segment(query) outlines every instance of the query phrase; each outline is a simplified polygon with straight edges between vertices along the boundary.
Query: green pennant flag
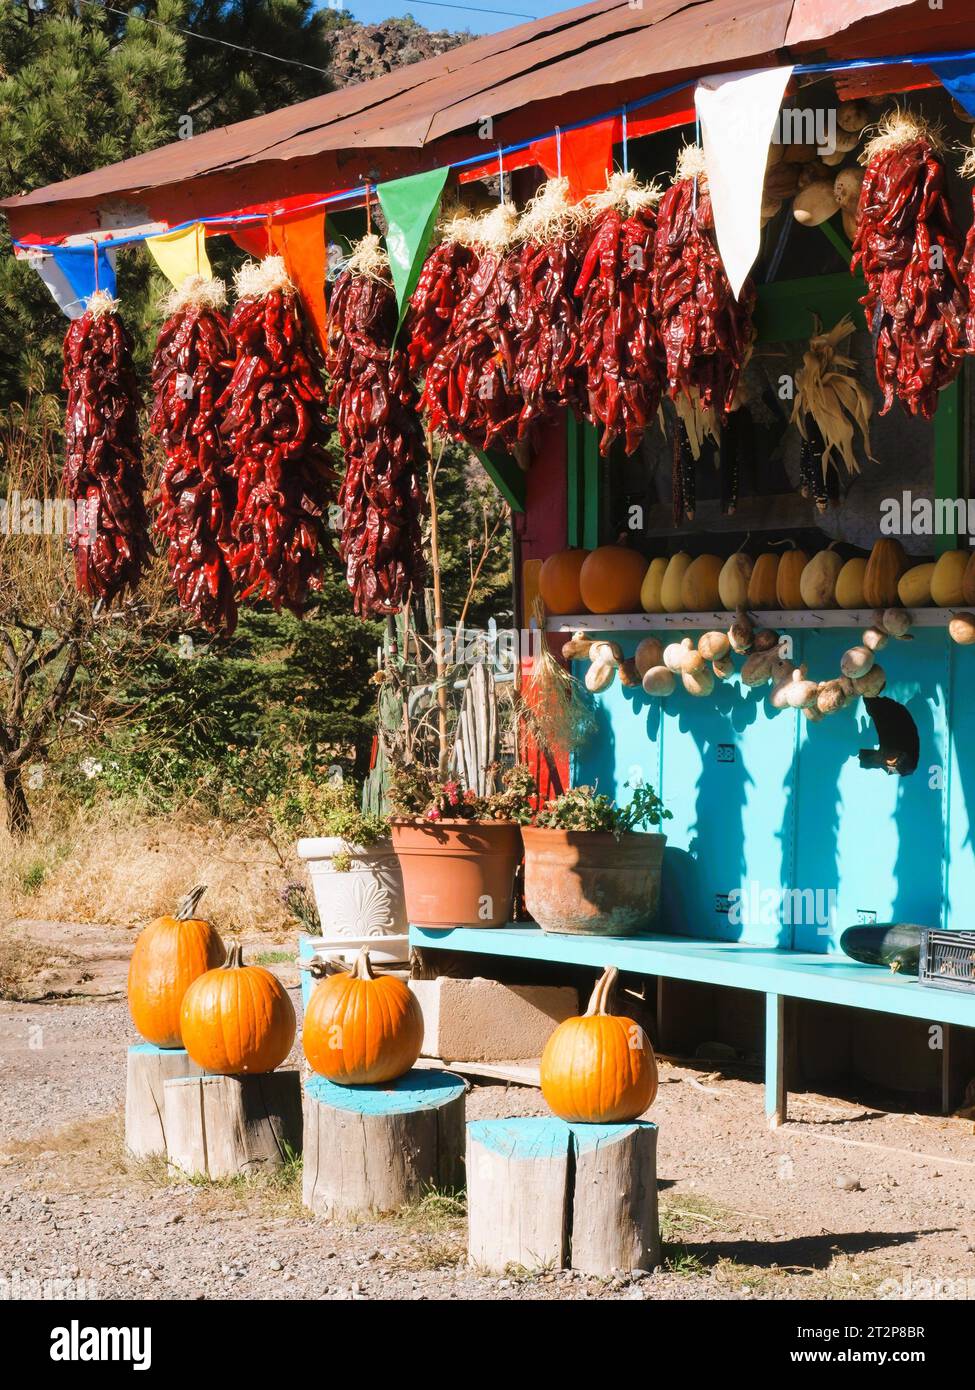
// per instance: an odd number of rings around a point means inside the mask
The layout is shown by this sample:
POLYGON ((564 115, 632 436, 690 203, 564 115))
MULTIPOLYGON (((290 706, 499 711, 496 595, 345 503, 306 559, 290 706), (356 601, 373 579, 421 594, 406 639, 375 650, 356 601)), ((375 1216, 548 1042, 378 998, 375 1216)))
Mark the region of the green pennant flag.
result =
POLYGON ((411 295, 416 286, 439 211, 441 197, 449 171, 447 166, 427 172, 394 180, 378 185, 378 197, 387 221, 386 245, 399 310, 398 333, 411 295))

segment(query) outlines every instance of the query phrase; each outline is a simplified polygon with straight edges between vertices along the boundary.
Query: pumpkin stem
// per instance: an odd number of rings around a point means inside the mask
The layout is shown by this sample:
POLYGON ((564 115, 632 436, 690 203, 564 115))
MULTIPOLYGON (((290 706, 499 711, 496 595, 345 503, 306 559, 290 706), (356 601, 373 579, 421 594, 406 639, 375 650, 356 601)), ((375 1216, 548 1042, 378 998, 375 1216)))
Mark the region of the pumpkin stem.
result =
POLYGON ((351 971, 352 977, 362 980, 374 980, 375 976, 371 965, 368 948, 363 947, 360 950, 351 971))
POLYGON ((590 1017, 607 1014, 610 996, 615 988, 619 973, 618 967, 608 967, 595 985, 584 1017, 590 1017))
POLYGON ((242 948, 239 941, 235 941, 231 943, 223 968, 230 969, 243 967, 242 948))
POLYGON ((791 538, 786 538, 779 541, 772 542, 768 542, 769 548, 774 548, 782 546, 787 546, 793 549, 797 548, 796 542, 791 538))
POLYGON ((207 885, 197 885, 186 894, 180 901, 177 908, 176 921, 184 921, 194 918, 199 902, 207 890, 207 885))

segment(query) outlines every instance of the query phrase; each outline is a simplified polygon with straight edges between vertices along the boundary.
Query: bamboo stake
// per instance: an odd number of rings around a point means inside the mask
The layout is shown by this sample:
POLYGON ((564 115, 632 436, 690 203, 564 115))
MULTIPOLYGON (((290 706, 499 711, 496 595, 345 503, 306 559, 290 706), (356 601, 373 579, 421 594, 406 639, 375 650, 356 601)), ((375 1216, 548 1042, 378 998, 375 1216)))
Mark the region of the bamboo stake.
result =
MULTIPOLYGON (((435 640, 435 657, 437 681, 438 723, 438 774, 441 779, 446 776, 449 758, 447 731, 447 699, 440 558, 439 549, 438 517, 434 482, 436 469, 433 460, 432 443, 432 432, 427 432, 428 468, 428 496, 431 526, 431 564, 433 584, 435 640)), ((442 442, 438 463, 445 447, 442 442)))

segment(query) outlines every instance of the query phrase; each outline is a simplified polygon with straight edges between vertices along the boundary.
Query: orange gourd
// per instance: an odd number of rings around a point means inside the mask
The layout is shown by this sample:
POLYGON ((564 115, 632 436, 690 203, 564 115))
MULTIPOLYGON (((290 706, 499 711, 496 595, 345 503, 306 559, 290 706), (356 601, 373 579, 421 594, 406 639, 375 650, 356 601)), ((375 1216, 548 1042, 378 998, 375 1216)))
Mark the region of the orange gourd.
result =
POLYGON ((181 1048, 180 1009, 186 991, 195 980, 224 961, 226 953, 221 937, 210 924, 194 915, 206 888, 198 885, 181 901, 175 914, 162 916, 145 927, 136 941, 129 966, 127 992, 130 1013, 138 1034, 159 1048, 181 1048))
POLYGON ((540 1069, 542 1094, 555 1115, 569 1122, 616 1123, 635 1119, 653 1103, 658 1085, 656 1060, 648 1037, 633 1019, 608 1013, 607 1007, 619 973, 611 966, 596 983, 585 1015, 564 1020, 551 1035, 543 1052, 540 1069))
POLYGON ((776 574, 776 597, 778 607, 783 610, 801 610, 804 606, 801 589, 801 576, 809 560, 807 554, 799 548, 794 547, 785 551, 780 558, 776 574))
POLYGON ((296 1018, 291 1000, 280 981, 267 969, 243 964, 240 943, 233 943, 225 965, 200 976, 186 992, 179 1015, 183 1044, 191 1059, 205 1071, 220 1074, 252 1074, 272 1071, 289 1055, 296 1031, 296 1018))
POLYGON ((758 611, 774 610, 777 606, 776 583, 779 557, 773 553, 767 553, 758 557, 753 567, 747 590, 747 608, 758 611))
POLYGON ((579 581, 581 569, 590 552, 584 549, 570 548, 548 557, 541 566, 538 578, 538 589, 548 612, 552 614, 573 614, 584 610, 579 581))
POLYGON ((303 1051, 313 1071, 340 1085, 378 1084, 394 1080, 412 1069, 420 1053, 423 1037, 423 1018, 417 998, 402 981, 392 976, 375 977, 371 968, 368 949, 361 950, 352 970, 327 977, 314 988, 306 1011, 303 1032, 303 1051))
POLYGON ((600 547, 591 552, 582 565, 579 578, 581 597, 586 608, 593 613, 625 613, 641 611, 640 599, 642 584, 648 568, 648 561, 637 551, 625 546, 610 545, 600 547))
POLYGON ((899 541, 891 537, 883 537, 876 542, 869 557, 864 575, 863 591, 866 607, 884 609, 898 604, 898 582, 910 563, 899 541))

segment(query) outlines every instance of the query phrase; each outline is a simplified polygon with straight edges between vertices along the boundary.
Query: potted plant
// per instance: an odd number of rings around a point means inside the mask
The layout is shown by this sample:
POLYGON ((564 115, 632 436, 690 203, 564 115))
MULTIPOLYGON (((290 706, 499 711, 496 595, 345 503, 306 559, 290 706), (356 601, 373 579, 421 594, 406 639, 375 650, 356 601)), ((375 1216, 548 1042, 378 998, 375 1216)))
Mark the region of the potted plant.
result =
POLYGON ((534 783, 526 768, 513 767, 504 774, 502 790, 483 797, 463 788, 458 780, 441 781, 414 763, 392 770, 388 795, 393 811, 390 821, 393 845, 402 869, 409 922, 428 927, 496 927, 510 920, 515 873, 522 856, 520 821, 526 819, 534 783))
POLYGON ((384 818, 362 813, 354 784, 346 781, 320 780, 304 775, 293 778, 285 792, 268 804, 273 822, 281 829, 297 836, 297 855, 307 863, 322 933, 303 943, 302 954, 338 956, 351 964, 364 944, 368 944, 373 961, 384 965, 408 961, 408 924, 400 869, 384 818))
POLYGON ((592 787, 579 786, 546 803, 522 831, 525 848, 525 899, 528 910, 544 932, 621 936, 650 930, 658 913, 665 834, 638 828, 659 825, 671 816, 650 786, 636 787, 629 803, 621 807, 592 787))

